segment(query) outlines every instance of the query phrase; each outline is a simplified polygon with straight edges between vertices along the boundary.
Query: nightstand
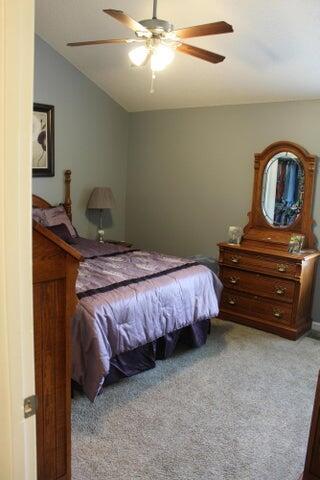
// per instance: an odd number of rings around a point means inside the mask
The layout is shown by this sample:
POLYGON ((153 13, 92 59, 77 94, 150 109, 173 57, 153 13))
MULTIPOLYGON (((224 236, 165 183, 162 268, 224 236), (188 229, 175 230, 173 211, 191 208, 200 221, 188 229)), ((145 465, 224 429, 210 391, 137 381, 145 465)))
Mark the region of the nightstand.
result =
POLYGON ((118 240, 112 240, 108 239, 104 241, 106 242, 104 243, 116 244, 114 245, 119 245, 130 248, 131 246, 132 248, 132 243, 124 241, 118 240))

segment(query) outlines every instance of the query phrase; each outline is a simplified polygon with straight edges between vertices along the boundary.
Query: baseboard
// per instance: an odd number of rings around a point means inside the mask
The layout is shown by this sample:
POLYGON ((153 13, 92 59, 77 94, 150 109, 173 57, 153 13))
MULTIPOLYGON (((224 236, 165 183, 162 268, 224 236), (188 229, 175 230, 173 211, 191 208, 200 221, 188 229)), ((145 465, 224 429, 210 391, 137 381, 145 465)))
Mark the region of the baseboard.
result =
POLYGON ((320 322, 313 322, 312 325, 312 329, 316 331, 320 331, 320 322))

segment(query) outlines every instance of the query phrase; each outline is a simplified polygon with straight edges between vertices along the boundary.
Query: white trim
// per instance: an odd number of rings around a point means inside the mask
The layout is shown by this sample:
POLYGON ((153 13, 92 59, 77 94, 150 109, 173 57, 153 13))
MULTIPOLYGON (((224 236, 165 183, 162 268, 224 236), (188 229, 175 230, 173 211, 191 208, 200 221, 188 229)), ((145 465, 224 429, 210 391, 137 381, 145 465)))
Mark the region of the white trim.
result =
POLYGON ((320 322, 315 322, 315 320, 312 324, 312 330, 319 331, 320 331, 320 322))
POLYGON ((0 392, 0 423, 1 427, 0 444, 0 477, 7 480, 36 480, 36 457, 35 416, 25 420, 23 413, 23 398, 34 393, 34 364, 32 298, 32 254, 31 231, 31 148, 32 122, 34 34, 34 0, 0 0, 0 201, 0 366, 1 387, 0 392))

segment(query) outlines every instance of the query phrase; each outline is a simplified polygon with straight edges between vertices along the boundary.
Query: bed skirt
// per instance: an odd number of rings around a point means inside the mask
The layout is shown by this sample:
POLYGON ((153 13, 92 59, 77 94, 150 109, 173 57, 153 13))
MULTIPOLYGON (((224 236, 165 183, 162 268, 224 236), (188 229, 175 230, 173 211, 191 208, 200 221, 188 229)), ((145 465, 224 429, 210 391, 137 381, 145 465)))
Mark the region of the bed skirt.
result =
MULTIPOLYGON (((110 361, 110 370, 105 379, 104 385, 109 385, 118 381, 124 378, 132 376, 155 367, 156 365, 156 360, 160 360, 168 358, 173 354, 177 346, 182 344, 192 348, 201 347, 206 343, 207 337, 210 332, 211 320, 203 320, 191 325, 167 334, 159 339, 130 351, 112 357, 110 361)), ((73 387, 81 390, 81 387, 72 380, 73 387)))

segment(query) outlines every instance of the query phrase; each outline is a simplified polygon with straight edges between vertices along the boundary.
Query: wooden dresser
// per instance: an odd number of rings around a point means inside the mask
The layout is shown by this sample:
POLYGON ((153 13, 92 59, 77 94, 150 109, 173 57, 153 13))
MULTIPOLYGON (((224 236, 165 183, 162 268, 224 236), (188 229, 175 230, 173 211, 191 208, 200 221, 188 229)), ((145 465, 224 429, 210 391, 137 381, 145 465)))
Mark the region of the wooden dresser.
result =
MULTIPOLYGON (((277 142, 255 157, 255 177, 252 210, 249 214, 249 222, 244 231, 244 238, 240 245, 228 243, 219 243, 220 253, 219 261, 220 267, 220 277, 224 286, 220 309, 220 317, 277 334, 290 339, 296 339, 311 328, 311 312, 314 276, 319 254, 314 248, 314 237, 312 231, 311 207, 312 203, 315 166, 315 157, 311 156, 302 148, 289 142, 277 142), (295 205, 296 211, 289 225, 272 225, 266 218, 264 210, 264 192, 266 188, 266 172, 275 158, 278 163, 287 152, 298 159, 301 170, 300 182, 303 182, 300 197, 296 195, 300 203, 295 205), (304 234, 306 249, 303 253, 288 253, 288 245, 290 237, 295 234, 304 234)), ((276 183, 272 192, 278 187, 276 183)))
POLYGON ((291 254, 277 250, 243 245, 238 246, 220 242, 220 277, 224 286, 220 310, 221 318, 241 323, 280 335, 294 340, 311 327, 311 302, 314 271, 318 256, 318 252, 307 254, 291 254))
MULTIPOLYGON (((38 480, 71 480, 71 423, 70 419, 71 405, 71 373, 70 360, 71 338, 70 320, 76 306, 75 283, 79 261, 83 258, 79 253, 47 229, 34 222, 33 227, 33 273, 35 358, 36 390, 38 405, 36 422, 37 434, 37 460, 38 480)), ((42 208, 50 205, 38 197, 33 196, 33 205, 42 208)))

